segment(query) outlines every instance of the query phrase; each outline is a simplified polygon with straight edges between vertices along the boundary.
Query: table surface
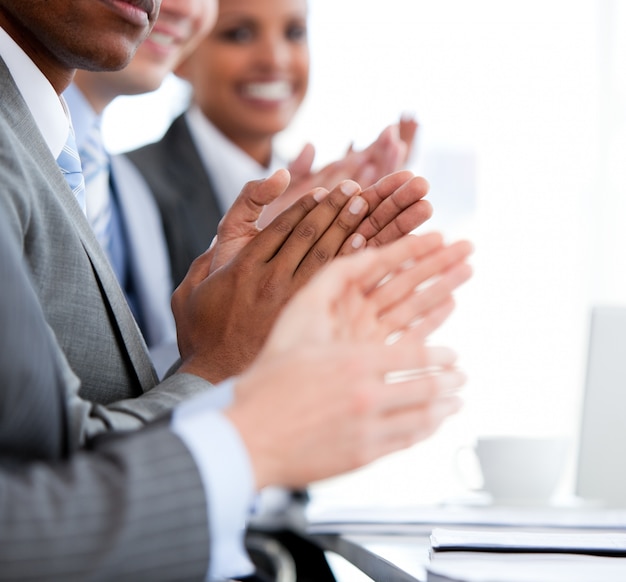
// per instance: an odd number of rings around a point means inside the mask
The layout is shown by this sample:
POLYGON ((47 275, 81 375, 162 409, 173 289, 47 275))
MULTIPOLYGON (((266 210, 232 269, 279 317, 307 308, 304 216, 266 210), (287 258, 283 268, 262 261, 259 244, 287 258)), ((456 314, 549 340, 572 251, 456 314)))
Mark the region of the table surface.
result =
MULTIPOLYGON (((536 534, 566 532, 580 540, 581 534, 585 544, 590 542, 587 532, 609 536, 599 541, 610 549, 615 541, 613 534, 624 536, 626 532, 626 510, 597 507, 585 504, 578 506, 550 507, 483 507, 479 508, 447 507, 383 508, 356 509, 309 512, 308 519, 301 519, 298 533, 326 551, 334 552, 355 566, 377 582, 425 582, 430 561, 430 535, 434 528, 481 530, 497 530, 510 539, 511 534, 524 531, 536 534)), ((605 571, 607 580, 626 580, 626 557, 608 559, 602 566, 609 566, 605 571)), ((572 554, 558 553, 558 562, 565 563, 565 571, 571 568, 569 556, 589 555, 589 553, 576 551, 572 554)), ((505 552, 496 559, 495 554, 488 552, 480 559, 495 568, 505 552)), ((523 552, 528 558, 527 562, 538 561, 532 556, 538 552, 523 552)), ((545 555, 552 553, 542 546, 538 553, 545 555)), ((547 542, 542 538, 549 548, 554 538, 547 542)), ((536 571, 528 577, 535 580, 536 571)), ((624 556, 623 550, 615 555, 624 556)), ((597 560, 591 567, 598 566, 597 560)))
POLYGON ((425 567, 429 560, 430 543, 429 538, 430 529, 425 529, 423 533, 411 535, 375 535, 357 534, 345 535, 323 534, 313 534, 308 537, 325 550, 333 552, 343 557, 377 582, 423 582, 427 579, 425 567))
MULTIPOLYGON (((601 572, 599 579, 606 581, 626 581, 626 560, 623 556, 623 542, 619 542, 619 550, 605 557, 583 553, 557 553, 539 550, 519 553, 513 552, 453 552, 455 559, 461 558, 469 562, 460 569, 456 565, 455 570, 472 579, 490 578, 495 573, 506 573, 506 579, 527 580, 545 579, 563 581, 582 580, 587 582, 601 572), (518 573, 514 577, 509 574, 511 567, 518 573)), ((430 560, 430 534, 433 528, 424 526, 420 531, 395 535, 389 533, 381 534, 350 533, 336 534, 307 534, 310 540, 325 550, 338 554, 358 568, 376 582, 426 582, 428 565, 430 560)), ((603 535, 603 548, 617 548, 615 540, 624 536, 624 530, 563 530, 549 529, 550 534, 561 533, 589 541, 589 536, 603 535)), ((535 531, 529 533, 546 538, 546 531, 535 531)), ((510 533, 506 527, 501 526, 500 530, 505 537, 510 533)), ((511 528, 519 533, 519 528, 511 528)))

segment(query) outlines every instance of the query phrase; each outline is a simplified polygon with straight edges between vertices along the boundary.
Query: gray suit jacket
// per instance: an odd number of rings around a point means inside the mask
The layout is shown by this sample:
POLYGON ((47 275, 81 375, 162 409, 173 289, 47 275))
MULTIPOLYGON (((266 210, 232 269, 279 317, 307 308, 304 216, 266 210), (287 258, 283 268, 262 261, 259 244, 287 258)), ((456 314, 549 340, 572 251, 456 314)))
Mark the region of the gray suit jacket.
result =
POLYGON ((0 580, 202 580, 208 565, 208 528, 203 490, 200 477, 186 447, 169 431, 167 422, 158 422, 144 429, 90 442, 90 450, 85 449, 73 438, 66 407, 67 394, 80 385, 60 351, 29 279, 21 250, 14 238, 6 216, 0 213, 0 280, 2 287, 0 298, 0 376, 0 580))
POLYGON ((54 333, 59 357, 64 357, 80 383, 79 393, 67 394, 73 435, 79 442, 91 435, 107 430, 137 428, 170 410, 183 399, 209 388, 208 383, 194 376, 175 375, 159 385, 144 342, 113 272, 90 227, 40 134, 4 63, 0 60, 0 213, 7 218, 9 234, 22 250, 29 267, 34 287, 48 324, 54 333))
POLYGON ((127 154, 143 175, 150 187, 159 207, 169 250, 172 275, 174 286, 180 284, 193 260, 207 249, 217 232, 217 226, 223 214, 216 197, 211 182, 188 129, 184 115, 175 119, 162 139, 127 154))

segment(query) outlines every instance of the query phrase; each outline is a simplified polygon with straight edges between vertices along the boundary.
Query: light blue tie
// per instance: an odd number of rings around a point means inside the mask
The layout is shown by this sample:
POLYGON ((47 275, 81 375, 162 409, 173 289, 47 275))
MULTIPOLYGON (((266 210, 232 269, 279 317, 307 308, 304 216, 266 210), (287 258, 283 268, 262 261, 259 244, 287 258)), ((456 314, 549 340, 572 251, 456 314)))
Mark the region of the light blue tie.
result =
POLYGON ((70 127, 69 133, 65 144, 61 152, 57 158, 57 163, 84 213, 86 212, 85 197, 85 184, 81 164, 76 145, 73 129, 70 127))
POLYGON ((127 272, 127 253, 123 230, 123 220, 119 208, 115 202, 110 179, 111 175, 110 158, 103 145, 100 123, 100 118, 96 118, 80 144, 79 151, 85 181, 86 201, 86 214, 96 238, 107 255, 115 273, 123 289, 127 292, 128 277, 127 272))
POLYGON ((96 119, 80 146, 79 151, 85 181, 87 217, 101 246, 112 260, 112 219, 113 205, 110 184, 110 164, 109 157, 103 145, 100 127, 100 120, 96 119))

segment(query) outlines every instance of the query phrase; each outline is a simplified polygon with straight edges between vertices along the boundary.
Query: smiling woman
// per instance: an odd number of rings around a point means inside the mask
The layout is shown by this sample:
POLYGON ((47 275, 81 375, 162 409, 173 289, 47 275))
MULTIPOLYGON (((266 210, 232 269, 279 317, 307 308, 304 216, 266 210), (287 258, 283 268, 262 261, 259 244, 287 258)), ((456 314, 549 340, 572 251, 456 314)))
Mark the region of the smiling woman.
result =
POLYGON ((266 167, 271 163, 273 138, 291 122, 307 92, 309 72, 309 52, 307 38, 307 0, 221 0, 219 4, 219 16, 215 27, 205 40, 177 72, 192 84, 194 101, 208 120, 229 140, 258 163, 266 167))
POLYGON ((163 139, 129 154, 147 181, 159 206, 167 240, 175 287, 182 280, 192 261, 206 250, 215 235, 219 220, 234 201, 246 182, 267 177, 287 164, 284 158, 277 156, 273 146, 274 137, 290 123, 305 97, 308 85, 309 61, 306 0, 220 0, 216 26, 177 69, 177 73, 188 80, 192 89, 192 104, 183 115, 174 120, 163 139), (180 192, 181 179, 185 184, 184 194, 180 192))

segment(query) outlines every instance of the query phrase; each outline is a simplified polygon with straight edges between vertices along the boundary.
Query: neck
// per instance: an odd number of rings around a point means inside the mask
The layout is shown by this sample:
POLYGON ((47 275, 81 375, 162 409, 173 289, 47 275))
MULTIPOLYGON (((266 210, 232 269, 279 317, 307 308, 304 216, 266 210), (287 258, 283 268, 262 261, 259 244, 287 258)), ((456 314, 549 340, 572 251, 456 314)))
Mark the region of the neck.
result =
POLYGON ((2 9, 0 9, 0 25, 4 30, 22 49, 45 76, 59 95, 71 84, 76 70, 69 66, 60 61, 53 52, 47 50, 36 37, 29 33, 29 31, 2 9))
POLYGON ((95 72, 80 70, 75 75, 74 81, 97 115, 101 115, 105 109, 118 95, 113 85, 107 81, 108 74, 104 72, 95 72))
POLYGON ((267 137, 257 138, 246 136, 235 137, 227 135, 228 138, 237 146, 263 167, 268 168, 271 162, 273 149, 272 146, 272 137, 267 137))

